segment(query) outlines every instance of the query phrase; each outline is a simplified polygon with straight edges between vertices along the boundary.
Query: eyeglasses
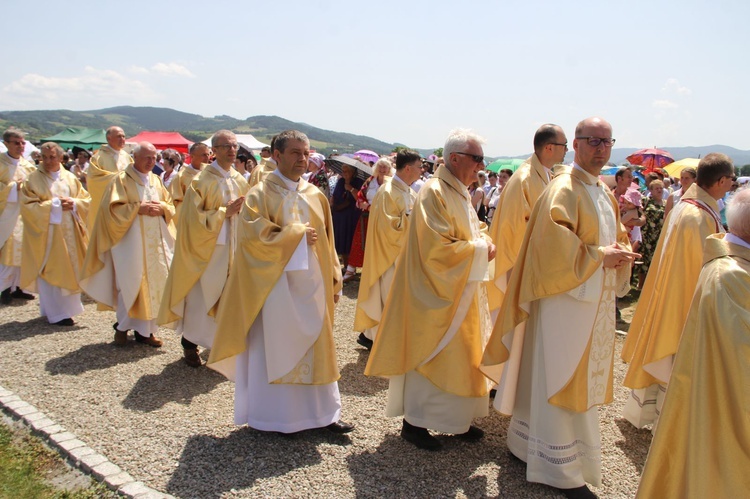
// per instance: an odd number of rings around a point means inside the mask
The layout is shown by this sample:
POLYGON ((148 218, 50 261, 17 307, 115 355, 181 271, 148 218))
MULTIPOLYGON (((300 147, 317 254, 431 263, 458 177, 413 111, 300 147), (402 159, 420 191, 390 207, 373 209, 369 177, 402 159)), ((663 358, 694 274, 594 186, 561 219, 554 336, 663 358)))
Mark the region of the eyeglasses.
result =
POLYGON ((565 148, 566 149, 568 149, 568 145, 566 141, 566 143, 561 143, 549 142, 548 144, 559 146, 561 146, 565 148))
POLYGON ((236 144, 224 144, 212 146, 215 149, 223 149, 228 150, 233 149, 238 150, 239 148, 239 144, 234 143, 236 144))
POLYGON ((722 178, 729 178, 732 182, 736 182, 737 180, 737 176, 735 175, 730 176, 728 175, 724 175, 726 176, 722 176, 722 178))
POLYGON ((593 147, 597 147, 601 144, 604 144, 605 147, 612 147, 615 143, 617 139, 611 138, 602 138, 587 136, 580 137, 576 137, 577 140, 586 140, 588 144, 593 147))
POLYGON ((6 143, 18 146, 22 146, 25 145, 25 141, 21 140, 21 141, 8 140, 10 141, 6 141, 6 143))
POLYGON ((484 161, 484 156, 482 155, 476 155, 468 153, 462 152, 453 152, 456 154, 464 155, 470 157, 477 163, 483 163, 484 161))

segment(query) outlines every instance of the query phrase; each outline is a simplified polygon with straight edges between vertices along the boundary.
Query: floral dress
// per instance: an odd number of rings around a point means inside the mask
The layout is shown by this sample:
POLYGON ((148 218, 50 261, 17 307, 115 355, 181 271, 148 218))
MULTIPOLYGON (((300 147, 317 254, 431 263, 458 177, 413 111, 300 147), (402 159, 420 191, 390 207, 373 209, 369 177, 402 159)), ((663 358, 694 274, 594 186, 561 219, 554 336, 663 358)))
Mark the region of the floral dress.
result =
POLYGON ((664 218, 664 206, 655 204, 651 198, 647 198, 646 204, 644 209, 646 222, 642 228, 642 243, 639 251, 642 255, 642 259, 643 263, 640 269, 645 273, 647 273, 654 255, 655 251, 662 229, 664 218))

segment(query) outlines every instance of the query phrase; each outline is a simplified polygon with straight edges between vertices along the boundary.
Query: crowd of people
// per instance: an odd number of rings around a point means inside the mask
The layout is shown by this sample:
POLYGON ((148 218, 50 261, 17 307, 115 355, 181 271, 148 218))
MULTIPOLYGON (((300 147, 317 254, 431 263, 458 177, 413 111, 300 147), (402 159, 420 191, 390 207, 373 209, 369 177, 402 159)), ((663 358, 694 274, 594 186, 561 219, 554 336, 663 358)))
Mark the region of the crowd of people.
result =
POLYGON ((677 188, 662 171, 647 175, 646 195, 639 190, 629 166, 619 169, 612 189, 599 177, 615 143, 611 124, 598 117, 582 120, 575 129, 573 164, 563 165, 569 142, 562 127, 548 123, 535 131, 532 156, 515 171, 486 172, 482 138, 471 130, 454 129, 445 141, 442 158, 430 162, 408 148, 372 162, 372 174, 364 177, 348 164, 335 174, 324 156, 311 151, 308 137, 294 129, 281 132, 257 159, 240 153, 235 133, 224 129, 214 134, 209 145, 194 143, 188 157, 142 142, 128 155, 122 128, 107 129, 107 145, 68 164, 58 143, 43 143, 38 166, 23 158, 24 133, 11 128, 2 135, 8 151, 0 156, 0 302, 39 298, 40 312, 51 324, 68 327, 83 310, 82 291, 115 315, 114 346, 135 342, 160 348, 159 325, 179 333, 187 365, 202 367, 201 348, 210 350, 207 365, 235 382, 235 423, 263 431, 293 433, 319 427, 341 435, 355 429, 343 420, 333 330, 335 306, 347 281, 360 277, 353 331, 359 344, 371 351, 364 374, 389 378, 385 416, 402 418, 401 437, 422 450, 436 451, 444 447, 435 431, 475 443, 485 434, 473 421, 488 414, 490 405, 510 419, 506 442, 511 453, 526 464, 526 480, 556 487, 567 497, 595 497, 586 484, 602 484, 598 406, 612 402, 617 298, 630 293, 633 274, 641 294, 621 356, 630 365, 624 384, 633 390, 622 415, 639 429, 650 424, 655 436, 638 495, 645 497, 737 496, 750 490, 750 481, 742 470, 750 465, 747 362, 750 358, 750 189, 737 189, 733 162, 724 154, 708 154, 695 169, 683 169, 677 188))

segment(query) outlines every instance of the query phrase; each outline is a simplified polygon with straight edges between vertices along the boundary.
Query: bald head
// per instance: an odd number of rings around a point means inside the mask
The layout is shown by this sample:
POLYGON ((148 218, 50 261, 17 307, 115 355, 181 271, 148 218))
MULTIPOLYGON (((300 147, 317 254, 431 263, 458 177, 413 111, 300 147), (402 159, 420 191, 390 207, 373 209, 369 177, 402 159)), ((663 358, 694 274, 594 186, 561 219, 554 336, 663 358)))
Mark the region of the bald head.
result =
POLYGON ((605 120, 599 117, 590 117, 580 122, 575 129, 575 138, 573 142, 573 147, 575 151, 575 161, 579 166, 592 175, 598 175, 605 164, 609 161, 614 140, 612 137, 612 126, 605 120))
POLYGON ((145 174, 151 172, 156 162, 157 152, 155 147, 150 142, 141 142, 135 147, 133 156, 134 162, 134 168, 141 173, 145 174))
POLYGON ((107 129, 106 134, 106 139, 109 146, 113 149, 117 151, 121 150, 125 143, 125 134, 122 128, 116 126, 112 126, 107 129))

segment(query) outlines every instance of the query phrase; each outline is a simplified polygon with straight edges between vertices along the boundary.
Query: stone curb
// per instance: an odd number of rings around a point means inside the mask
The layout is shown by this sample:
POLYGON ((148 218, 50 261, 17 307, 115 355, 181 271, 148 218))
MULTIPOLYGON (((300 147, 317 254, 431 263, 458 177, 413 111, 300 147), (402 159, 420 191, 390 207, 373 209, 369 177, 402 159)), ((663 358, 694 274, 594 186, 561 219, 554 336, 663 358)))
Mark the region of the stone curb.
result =
POLYGON ((87 445, 82 441, 49 418, 45 414, 26 402, 9 390, 0 385, 0 408, 13 419, 19 420, 35 434, 39 436, 71 464, 85 474, 103 483, 110 489, 125 497, 137 499, 174 499, 172 495, 165 494, 149 487, 142 483, 87 445))

